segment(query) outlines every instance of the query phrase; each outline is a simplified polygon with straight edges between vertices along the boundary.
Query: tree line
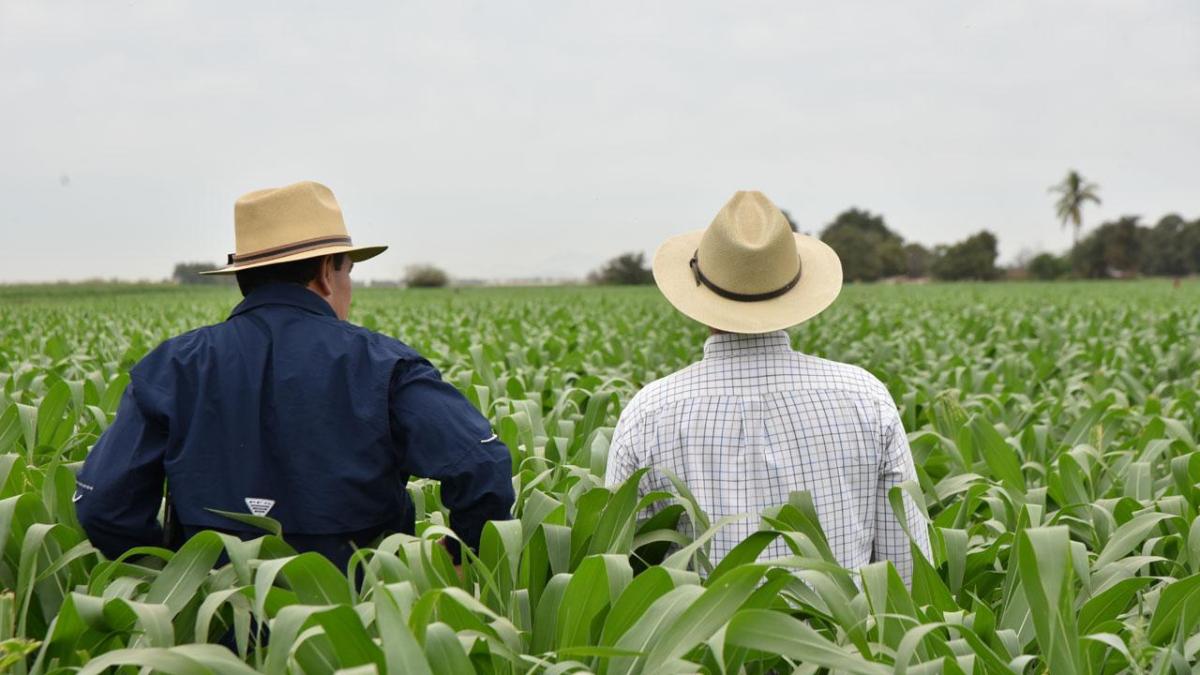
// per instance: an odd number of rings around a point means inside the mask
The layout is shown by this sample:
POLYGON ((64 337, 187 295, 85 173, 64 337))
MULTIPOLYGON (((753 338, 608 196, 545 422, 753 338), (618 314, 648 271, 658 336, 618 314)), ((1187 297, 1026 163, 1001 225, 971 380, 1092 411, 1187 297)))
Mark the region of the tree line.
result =
POLYGON ((1138 216, 1128 216, 1104 223, 1075 244, 1068 253, 1060 256, 1044 253, 1033 258, 1026 268, 1031 277, 1042 279, 1072 278, 1124 278, 1136 276, 1158 276, 1179 277, 1200 274, 1200 217, 1190 222, 1175 213, 1160 218, 1154 226, 1142 225, 1138 216))
POLYGON ((956 243, 928 248, 916 243, 905 243, 901 237, 887 228, 881 217, 852 208, 841 215, 821 233, 821 238, 840 254, 846 280, 871 281, 889 277, 930 278, 942 280, 992 280, 1004 277, 1029 277, 1045 280, 1065 278, 1125 278, 1137 276, 1162 276, 1177 277, 1200 274, 1200 217, 1190 222, 1176 214, 1163 215, 1154 226, 1144 226, 1138 216, 1128 216, 1104 223, 1077 240, 1066 254, 1043 253, 1006 268, 997 267, 997 237, 987 229, 956 243))
MULTIPOLYGON (((996 266, 997 240, 990 232, 982 231, 956 243, 928 248, 916 243, 906 243, 902 237, 887 226, 882 216, 865 210, 851 208, 841 214, 820 233, 820 238, 837 252, 842 262, 844 278, 848 281, 871 281, 897 277, 920 278, 929 276, 949 280, 971 279, 988 280, 999 278, 1003 271, 996 266)), ((627 253, 614 258, 588 276, 589 282, 599 284, 648 284, 654 282, 643 253, 627 253)))
MULTIPOLYGON (((882 215, 854 207, 841 213, 819 233, 819 238, 839 253, 846 281, 869 281, 892 278, 988 281, 1011 277, 1050 280, 1064 278, 1123 278, 1135 276, 1183 276, 1200 274, 1200 218, 1190 221, 1174 213, 1161 217, 1153 227, 1141 224, 1139 216, 1127 216, 1102 224, 1080 239, 1087 204, 1100 204, 1099 186, 1073 170, 1049 190, 1056 195, 1054 210, 1063 227, 1072 227, 1073 245, 1066 254, 1043 253, 1006 268, 997 265, 998 241, 993 232, 984 229, 957 242, 928 246, 908 241, 888 227, 882 215)), ((643 252, 620 254, 586 276, 591 284, 652 284, 654 279, 643 252)), ((410 265, 397 283, 409 287, 437 287, 449 285, 450 277, 432 264, 410 265)), ((232 277, 202 276, 198 272, 216 267, 205 263, 180 263, 174 268, 173 279, 182 284, 210 284, 233 283, 232 277)), ((783 211, 793 231, 800 231, 787 210, 783 211)))
MULTIPOLYGON (((833 248, 841 259, 846 281, 874 281, 890 278, 991 281, 1003 278, 1032 278, 1046 280, 1066 278, 1123 278, 1135 276, 1183 276, 1200 274, 1200 218, 1190 221, 1176 214, 1165 215, 1153 226, 1142 225, 1138 216, 1128 216, 1104 223, 1080 239, 1084 223, 1083 212, 1088 203, 1100 204, 1099 186, 1073 170, 1049 190, 1058 196, 1053 208, 1063 227, 1072 227, 1073 245, 1066 254, 1043 253, 1006 268, 997 265, 998 241, 994 233, 984 229, 957 242, 929 247, 908 241, 888 227, 882 215, 856 208, 845 210, 821 231, 818 237, 833 248)), ((629 253, 616 257, 589 275, 589 282, 605 284, 649 284, 653 280, 642 253, 629 253)))

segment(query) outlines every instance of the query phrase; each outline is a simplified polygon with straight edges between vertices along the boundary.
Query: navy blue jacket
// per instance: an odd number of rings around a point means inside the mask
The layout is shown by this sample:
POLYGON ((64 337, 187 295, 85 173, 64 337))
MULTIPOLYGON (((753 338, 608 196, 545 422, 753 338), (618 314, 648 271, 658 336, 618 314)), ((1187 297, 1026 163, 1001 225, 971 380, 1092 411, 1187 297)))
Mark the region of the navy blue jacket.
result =
POLYGON ((451 513, 450 526, 474 549, 485 521, 509 518, 513 499, 510 452, 495 436, 487 420, 417 352, 397 340, 339 320, 325 300, 298 284, 272 284, 251 292, 226 321, 166 341, 135 366, 114 421, 89 454, 77 480, 76 507, 78 518, 92 542, 110 559, 138 545, 163 545, 163 533, 157 519, 166 480, 177 519, 187 536, 205 528, 251 537, 263 533, 208 509, 269 516, 281 523, 285 539, 299 550, 315 550, 344 566, 354 545, 367 546, 382 533, 414 531, 414 509, 405 487, 410 476, 441 480, 441 499, 451 513))

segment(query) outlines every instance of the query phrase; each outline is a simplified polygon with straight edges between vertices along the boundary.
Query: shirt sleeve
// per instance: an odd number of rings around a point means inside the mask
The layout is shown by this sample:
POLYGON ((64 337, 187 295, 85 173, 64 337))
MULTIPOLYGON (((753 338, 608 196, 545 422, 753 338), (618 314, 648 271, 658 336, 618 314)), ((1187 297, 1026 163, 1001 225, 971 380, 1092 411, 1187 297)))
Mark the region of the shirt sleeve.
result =
POLYGON ((89 453, 77 478, 77 488, 74 498, 77 517, 91 542, 108 558, 116 558, 132 547, 163 544, 163 533, 157 518, 164 492, 164 476, 163 459, 168 439, 166 419, 149 412, 139 397, 136 383, 131 382, 124 391, 115 419, 89 453))
MULTIPOLYGON (((440 480, 442 502, 450 510, 450 526, 471 549, 477 550, 483 527, 488 520, 510 519, 514 496, 512 485, 512 462, 509 450, 497 437, 486 418, 455 388, 443 380, 437 370, 425 360, 399 363, 392 377, 390 406, 393 432, 399 450, 401 465, 409 475, 440 480)), ((459 554, 457 542, 446 542, 457 561, 459 554)))
POLYGON ((605 486, 614 490, 631 477, 640 467, 639 457, 642 423, 635 419, 634 410, 627 408, 618 421, 610 444, 606 467, 605 486))
MULTIPOLYGON (((914 569, 913 555, 909 539, 893 511, 888 497, 891 489, 908 480, 916 480, 915 466, 902 422, 894 405, 890 402, 883 407, 883 452, 875 502, 876 506, 875 523, 874 561, 891 560, 906 585, 911 586, 914 569)), ((927 521, 910 496, 906 492, 901 495, 904 503, 904 515, 914 543, 926 558, 930 558, 930 546, 927 521)))

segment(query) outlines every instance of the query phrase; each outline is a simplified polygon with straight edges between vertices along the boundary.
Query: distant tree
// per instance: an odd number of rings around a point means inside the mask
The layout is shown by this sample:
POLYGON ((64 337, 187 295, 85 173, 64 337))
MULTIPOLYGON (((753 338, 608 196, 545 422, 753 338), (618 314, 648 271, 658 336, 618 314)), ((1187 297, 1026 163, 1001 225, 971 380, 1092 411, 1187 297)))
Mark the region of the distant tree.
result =
POLYGON ((1079 234, 1082 224, 1082 209, 1086 202, 1091 201, 1097 204, 1102 203, 1097 194, 1099 187, 1096 183, 1088 182, 1075 170, 1070 170, 1061 183, 1050 187, 1050 192, 1057 192, 1060 196, 1055 205, 1057 215, 1065 228, 1069 223, 1073 225, 1073 245, 1078 244, 1079 234))
POLYGON ((1143 248, 1147 229, 1140 225, 1136 216, 1119 218, 1112 231, 1112 235, 1107 238, 1105 250, 1105 258, 1111 270, 1127 275, 1131 275, 1139 273, 1143 255, 1143 248))
POLYGON ((232 284, 234 279, 233 275, 201 275, 200 272, 216 269, 221 266, 209 263, 189 262, 182 262, 175 265, 172 278, 176 283, 183 285, 211 285, 232 284))
POLYGON ((1076 244, 1071 250, 1069 256, 1075 274, 1080 277, 1087 278, 1107 278, 1109 274, 1109 268, 1105 258, 1102 228, 1098 228, 1076 244))
POLYGON ((1186 258, 1188 262, 1188 274, 1200 274, 1200 217, 1185 226, 1181 239, 1181 248, 1184 248, 1186 258))
POLYGON ((1104 278, 1114 276, 1128 276, 1138 273, 1143 255, 1143 248, 1147 235, 1147 229, 1139 225, 1137 216, 1126 216, 1116 221, 1103 224, 1078 243, 1072 250, 1071 255, 1072 263, 1078 275, 1089 278, 1104 278))
POLYGON ((846 229, 821 238, 836 251, 841 261, 844 279, 848 281, 875 281, 884 276, 880 257, 876 249, 877 243, 868 235, 859 231, 846 229))
POLYGON ((931 267, 931 271, 936 278, 944 280, 992 280, 998 278, 1001 272, 995 265, 998 254, 996 237, 991 233, 984 230, 958 243, 942 248, 931 267))
POLYGON ((1163 276, 1182 276, 1196 271, 1190 258, 1192 243, 1187 241, 1189 233, 1189 223, 1177 215, 1171 214, 1161 218, 1153 228, 1145 229, 1143 233, 1140 271, 1145 274, 1163 276))
POLYGON ((910 278, 922 278, 929 275, 929 268, 932 261, 932 252, 927 249, 923 246, 917 243, 911 243, 904 246, 903 250, 906 262, 906 276, 910 278))
POLYGON ((403 279, 405 286, 411 288, 434 288, 446 286, 449 282, 448 275, 442 270, 430 264, 417 264, 406 267, 403 279))
POLYGON ((644 253, 631 253, 623 254, 612 259, 599 269, 592 272, 588 275, 588 283, 611 285, 640 285, 653 283, 653 272, 646 266, 644 253))
POLYGON ((898 276, 907 272, 907 264, 902 238, 889 229, 881 216, 874 215, 867 211, 852 208, 840 214, 821 234, 820 238, 837 252, 842 262, 844 279, 855 281, 873 281, 880 278, 898 276))
POLYGON ((1063 257, 1048 253, 1042 253, 1032 258, 1025 267, 1031 277, 1040 280, 1053 280, 1062 278, 1068 275, 1071 269, 1070 261, 1063 257))

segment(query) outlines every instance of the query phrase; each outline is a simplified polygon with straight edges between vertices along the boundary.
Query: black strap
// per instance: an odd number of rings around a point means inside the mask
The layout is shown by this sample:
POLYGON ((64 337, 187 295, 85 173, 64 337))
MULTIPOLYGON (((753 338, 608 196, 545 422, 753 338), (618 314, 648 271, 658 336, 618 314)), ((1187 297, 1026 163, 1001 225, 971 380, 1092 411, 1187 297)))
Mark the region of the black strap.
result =
POLYGON ((347 236, 330 236, 307 240, 287 245, 244 254, 231 253, 228 257, 228 264, 252 262, 270 258, 282 256, 332 245, 352 245, 351 237, 347 236))
POLYGON ((702 284, 721 297, 741 302, 752 302, 769 300, 782 296, 794 288, 800 280, 802 270, 798 270, 794 278, 781 288, 763 293, 747 294, 730 291, 720 287, 707 278, 700 269, 697 249, 689 263, 695 277, 697 286, 702 284))

